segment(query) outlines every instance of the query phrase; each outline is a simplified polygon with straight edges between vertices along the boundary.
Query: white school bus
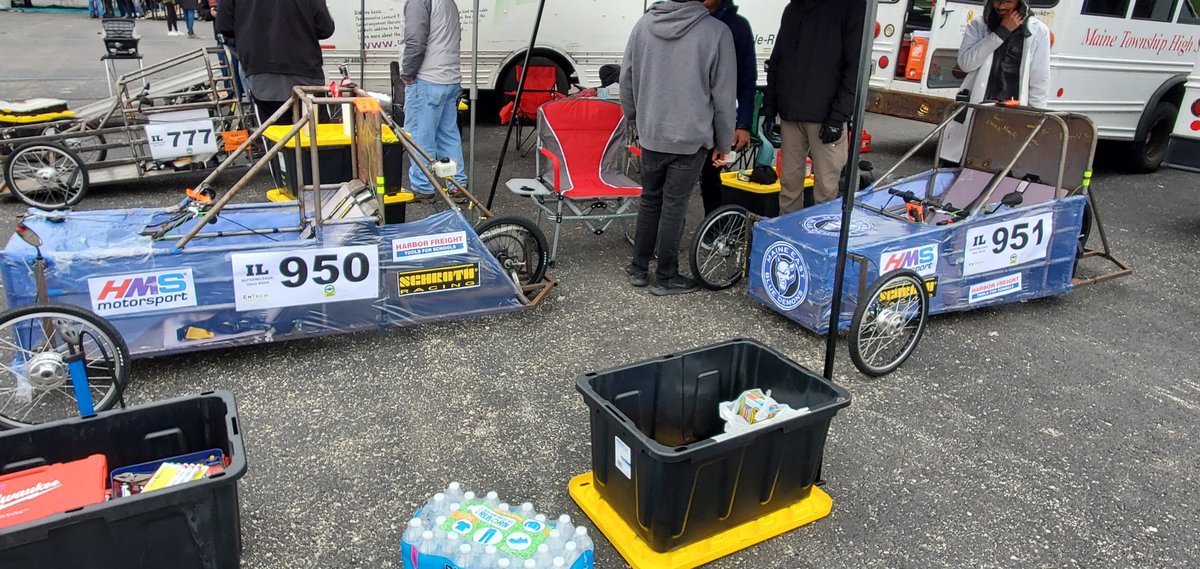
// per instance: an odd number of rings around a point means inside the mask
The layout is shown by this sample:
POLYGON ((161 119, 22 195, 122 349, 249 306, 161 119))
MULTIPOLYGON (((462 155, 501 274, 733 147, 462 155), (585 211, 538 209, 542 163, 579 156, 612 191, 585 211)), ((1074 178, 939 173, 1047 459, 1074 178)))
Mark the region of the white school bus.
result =
MULTIPOLYGON (((561 67, 567 76, 585 86, 599 86, 599 69, 603 64, 620 63, 632 27, 654 0, 547 0, 534 55, 561 67)), ((328 5, 336 24, 335 36, 323 42, 327 74, 336 71, 338 65, 347 65, 354 76, 358 77, 361 49, 360 38, 365 37, 366 59, 362 81, 372 90, 385 91, 389 80, 388 65, 398 59, 403 41, 403 11, 405 0, 366 0, 365 18, 360 21, 361 0, 327 0, 328 5)), ((515 85, 514 68, 523 62, 538 9, 539 0, 480 0, 479 47, 479 73, 475 80, 480 90, 503 89, 515 85)), ((789 0, 741 0, 738 12, 749 20, 757 36, 758 57, 761 64, 770 54, 783 10, 789 0)), ((473 10, 473 0, 457 0, 462 23, 463 83, 470 86, 473 10)), ((760 83, 766 80, 760 63, 760 83)))
POLYGON ((1183 104, 1179 113, 1174 131, 1171 136, 1165 166, 1200 173, 1200 54, 1198 54, 1196 65, 1191 76, 1188 81, 1183 98, 1183 104))
MULTIPOLYGON (((1049 106, 1052 110, 1084 113, 1096 123, 1100 138, 1131 142, 1131 166, 1140 172, 1157 169, 1166 155, 1167 141, 1184 99, 1184 85, 1200 50, 1200 0, 1028 0, 1036 16, 1049 26, 1052 36, 1049 106)), ((873 54, 874 62, 868 111, 936 123, 960 89, 965 75, 957 66, 957 54, 967 23, 983 15, 986 0, 879 0, 873 54), (908 69, 914 34, 929 37, 923 63, 908 69)))

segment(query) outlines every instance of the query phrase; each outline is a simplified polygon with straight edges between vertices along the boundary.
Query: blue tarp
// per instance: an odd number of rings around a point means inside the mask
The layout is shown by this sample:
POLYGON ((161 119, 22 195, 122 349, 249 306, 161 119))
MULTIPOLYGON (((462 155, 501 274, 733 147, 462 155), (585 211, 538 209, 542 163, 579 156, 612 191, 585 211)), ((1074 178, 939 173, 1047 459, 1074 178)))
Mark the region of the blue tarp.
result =
MULTIPOLYGON (((30 210, 25 223, 42 237, 51 300, 89 308, 115 324, 136 357, 291 339, 313 335, 411 325, 521 309, 520 290, 480 241, 468 223, 456 212, 444 212, 410 223, 379 226, 368 218, 323 224, 306 239, 298 232, 270 232, 299 222, 294 204, 260 204, 226 208, 205 233, 259 230, 258 234, 195 239, 180 253, 170 251, 177 238, 199 220, 193 218, 160 241, 140 234, 146 226, 171 219, 172 209, 150 209, 49 213, 30 210)), ((37 295, 31 268, 36 251, 14 235, 0 255, 0 271, 9 307, 34 303, 37 295)))

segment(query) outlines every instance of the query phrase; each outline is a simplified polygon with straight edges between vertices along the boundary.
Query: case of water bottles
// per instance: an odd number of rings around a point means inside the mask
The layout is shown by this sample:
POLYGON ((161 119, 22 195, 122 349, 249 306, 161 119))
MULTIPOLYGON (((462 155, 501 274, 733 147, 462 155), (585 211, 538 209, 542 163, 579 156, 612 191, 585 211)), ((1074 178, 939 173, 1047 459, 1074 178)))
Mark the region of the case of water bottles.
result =
POLYGON ((409 521, 401 542, 402 561, 405 569, 592 569, 594 562, 593 542, 586 527, 574 527, 569 516, 562 515, 553 520, 535 510, 529 501, 514 507, 502 502, 496 492, 489 492, 482 496, 462 489, 459 483, 453 482, 442 492, 435 495, 409 521))

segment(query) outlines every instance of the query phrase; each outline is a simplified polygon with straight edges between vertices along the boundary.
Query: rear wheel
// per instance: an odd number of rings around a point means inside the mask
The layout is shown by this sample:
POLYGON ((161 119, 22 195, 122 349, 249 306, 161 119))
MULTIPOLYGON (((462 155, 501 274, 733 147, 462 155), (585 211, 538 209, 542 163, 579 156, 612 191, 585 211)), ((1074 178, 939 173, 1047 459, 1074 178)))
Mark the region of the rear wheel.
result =
POLYGON ((125 342, 112 325, 90 311, 70 305, 41 304, 21 307, 0 315, 0 427, 17 428, 80 415, 80 409, 70 371, 73 362, 81 361, 95 411, 110 409, 117 403, 128 380, 130 356, 125 342))
POLYGON ((540 229, 526 219, 514 216, 505 216, 485 220, 476 227, 476 231, 486 249, 497 259, 504 270, 518 286, 531 285, 544 279, 548 264, 548 248, 545 238, 540 229))
POLYGON ((706 217, 695 234, 691 250, 690 261, 693 277, 704 287, 714 290, 729 288, 741 280, 745 273, 750 235, 749 228, 750 212, 741 206, 733 205, 726 205, 715 210, 706 217))
POLYGON ((897 369, 913 352, 923 333, 928 316, 929 306, 929 297, 922 278, 913 271, 901 270, 891 272, 877 279, 866 295, 859 299, 850 328, 849 349, 852 362, 864 374, 875 377, 883 376, 897 369))
POLYGON ((47 210, 65 209, 78 203, 86 194, 89 185, 88 174, 83 161, 76 153, 61 145, 52 143, 33 143, 19 147, 6 161, 4 174, 9 190, 23 202, 32 207, 47 210))
POLYGON ((1135 172, 1144 173, 1150 173, 1158 170, 1165 158, 1170 136, 1179 109, 1177 105, 1166 101, 1159 101, 1151 112, 1147 129, 1143 139, 1136 141, 1133 145, 1133 151, 1130 157, 1131 167, 1135 172))

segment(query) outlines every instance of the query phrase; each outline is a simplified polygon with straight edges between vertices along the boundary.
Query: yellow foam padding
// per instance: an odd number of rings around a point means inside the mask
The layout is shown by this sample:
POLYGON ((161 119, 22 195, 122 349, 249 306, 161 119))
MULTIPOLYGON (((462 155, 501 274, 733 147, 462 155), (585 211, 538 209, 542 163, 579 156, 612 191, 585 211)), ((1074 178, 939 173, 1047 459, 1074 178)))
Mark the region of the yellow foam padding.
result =
MULTIPOLYGON (((765 194, 778 193, 781 188, 781 184, 778 180, 774 183, 769 185, 759 184, 751 182, 738 180, 737 171, 720 173, 722 185, 728 188, 743 191, 760 194, 765 194)), ((805 180, 805 187, 813 187, 815 182, 813 176, 809 175, 805 180)))
POLYGON ((26 124, 34 124, 56 120, 73 118, 77 115, 72 111, 66 111, 45 113, 34 115, 18 115, 6 114, 0 110, 0 123, 21 125, 26 124))
MULTIPOLYGON (((342 123, 317 124, 317 147, 340 147, 351 146, 351 137, 346 135, 342 123)), ((267 128, 262 136, 274 143, 282 139, 293 126, 287 125, 275 125, 267 128)), ((289 148, 294 148, 298 137, 302 148, 309 148, 309 127, 303 127, 298 136, 288 141, 284 147, 289 148)), ((399 142, 389 126, 385 125, 382 128, 382 140, 385 145, 399 142)))
POLYGON ((413 201, 415 197, 411 192, 405 191, 384 195, 384 202, 386 205, 390 205, 398 203, 404 203, 413 201))
POLYGON ((656 552, 643 542, 615 511, 600 496, 593 482, 593 476, 590 472, 574 477, 569 484, 569 494, 633 569, 691 569, 727 556, 825 517, 832 511, 832 498, 818 487, 812 487, 809 497, 791 506, 733 528, 702 541, 665 553, 656 552))

